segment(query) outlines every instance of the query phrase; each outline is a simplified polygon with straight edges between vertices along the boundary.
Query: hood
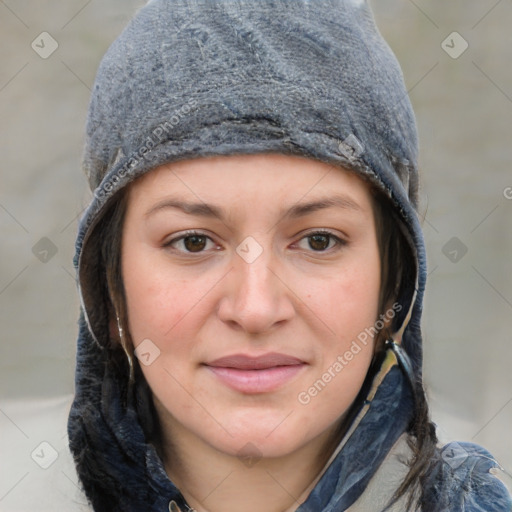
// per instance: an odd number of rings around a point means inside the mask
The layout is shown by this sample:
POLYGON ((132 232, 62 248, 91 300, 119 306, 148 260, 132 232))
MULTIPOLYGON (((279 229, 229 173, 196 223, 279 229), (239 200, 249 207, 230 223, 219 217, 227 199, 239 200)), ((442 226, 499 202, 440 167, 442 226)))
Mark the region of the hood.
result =
POLYGON ((337 510, 334 504, 353 502, 399 435, 406 430, 413 410, 411 382, 421 380, 421 308, 426 272, 423 238, 416 211, 418 197, 417 138, 415 121, 399 65, 377 29, 366 0, 264 0, 256 2, 241 0, 151 0, 135 17, 110 48, 101 62, 93 89, 88 118, 84 169, 94 196, 79 223, 75 260, 81 305, 78 344, 75 401, 69 418, 69 438, 82 482, 90 498, 109 489, 132 496, 121 510, 135 510, 136 494, 154 503, 172 498, 178 492, 167 478, 154 448, 147 442, 137 392, 125 396, 128 378, 108 368, 109 335, 107 302, 102 289, 103 273, 98 252, 102 217, 128 183, 163 163, 204 156, 274 152, 307 157, 353 170, 377 186, 392 202, 415 259, 416 278, 405 286, 399 301, 404 307, 395 319, 396 336, 365 389, 366 400, 311 497, 314 506, 300 510, 337 510), (354 453, 367 446, 371 435, 372 446, 354 467, 354 453), (98 473, 93 483, 90 477, 92 467, 98 473))

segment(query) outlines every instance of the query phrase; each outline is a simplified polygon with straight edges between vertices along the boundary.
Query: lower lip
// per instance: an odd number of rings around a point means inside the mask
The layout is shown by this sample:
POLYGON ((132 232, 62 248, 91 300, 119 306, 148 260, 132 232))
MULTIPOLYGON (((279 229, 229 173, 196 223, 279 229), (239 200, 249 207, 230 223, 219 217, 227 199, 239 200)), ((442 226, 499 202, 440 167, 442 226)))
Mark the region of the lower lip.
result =
POLYGON ((265 369, 253 370, 242 370, 231 368, 206 366, 213 373, 225 384, 229 387, 239 392, 249 394, 266 393, 274 391, 289 381, 299 373, 306 365, 304 364, 298 364, 294 365, 280 366, 265 369))

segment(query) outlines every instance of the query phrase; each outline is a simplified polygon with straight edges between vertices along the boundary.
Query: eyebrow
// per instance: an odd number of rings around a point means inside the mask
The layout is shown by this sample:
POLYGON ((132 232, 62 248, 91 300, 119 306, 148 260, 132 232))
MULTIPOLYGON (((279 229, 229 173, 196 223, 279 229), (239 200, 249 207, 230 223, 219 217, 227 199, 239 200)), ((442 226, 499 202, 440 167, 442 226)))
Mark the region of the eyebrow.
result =
MULTIPOLYGON (((300 202, 294 205, 284 212, 282 212, 283 218, 297 218, 302 217, 319 210, 335 207, 355 211, 362 211, 361 206, 349 197, 342 195, 336 195, 306 202, 300 202)), ((187 214, 203 217, 216 218, 223 220, 226 218, 222 208, 218 206, 201 202, 189 202, 172 198, 167 198, 157 203, 148 210, 145 214, 146 218, 159 211, 170 208, 180 210, 187 214)))

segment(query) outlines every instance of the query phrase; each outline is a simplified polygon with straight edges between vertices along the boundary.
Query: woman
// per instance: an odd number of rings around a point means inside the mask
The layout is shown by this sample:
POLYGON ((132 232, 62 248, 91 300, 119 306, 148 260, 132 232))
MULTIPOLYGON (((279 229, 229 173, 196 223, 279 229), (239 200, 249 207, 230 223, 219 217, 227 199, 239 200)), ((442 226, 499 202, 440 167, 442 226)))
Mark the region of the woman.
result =
POLYGON ((82 308, 77 359, 76 394, 69 420, 70 445, 81 482, 94 510, 147 511, 406 511, 510 510, 511 498, 496 475, 499 465, 483 448, 465 443, 438 446, 421 381, 421 311, 426 272, 423 238, 417 217, 417 142, 414 118, 398 65, 375 27, 368 4, 361 0, 284 0, 274 1, 154 0, 141 10, 105 56, 96 80, 89 114, 85 169, 95 196, 80 223, 76 259, 82 308))

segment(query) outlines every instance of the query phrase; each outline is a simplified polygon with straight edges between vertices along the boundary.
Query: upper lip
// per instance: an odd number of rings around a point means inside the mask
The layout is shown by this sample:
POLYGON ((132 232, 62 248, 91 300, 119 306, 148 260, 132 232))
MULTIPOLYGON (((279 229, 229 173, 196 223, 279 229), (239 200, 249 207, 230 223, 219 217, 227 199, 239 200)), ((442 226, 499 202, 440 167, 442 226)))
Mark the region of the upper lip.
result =
POLYGON ((284 354, 276 353, 269 353, 259 356, 251 356, 244 354, 234 354, 219 358, 213 361, 206 363, 207 366, 215 367, 230 368, 242 370, 258 370, 271 368, 279 366, 287 366, 304 364, 304 361, 296 357, 284 354))

